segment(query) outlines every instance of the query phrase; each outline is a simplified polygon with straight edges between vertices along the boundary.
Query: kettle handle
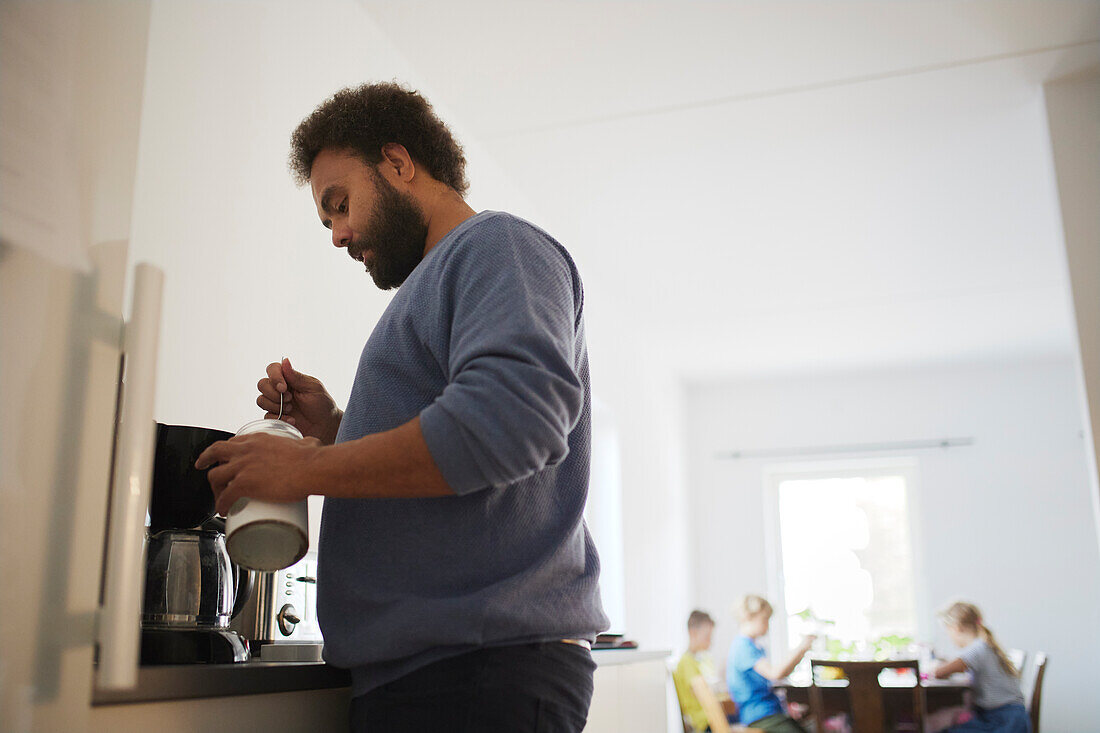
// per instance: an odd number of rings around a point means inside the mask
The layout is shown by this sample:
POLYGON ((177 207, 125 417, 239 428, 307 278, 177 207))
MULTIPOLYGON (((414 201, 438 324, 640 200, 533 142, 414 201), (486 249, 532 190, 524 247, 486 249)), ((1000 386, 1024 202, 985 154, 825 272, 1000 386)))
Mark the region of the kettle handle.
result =
POLYGON ((257 571, 246 569, 234 563, 234 577, 235 599, 233 608, 231 614, 231 619, 236 618, 243 609, 245 605, 251 597, 254 589, 257 571))
MULTIPOLYGON (((234 579, 235 599, 230 618, 235 618, 241 612, 253 593, 257 571, 250 570, 230 561, 234 571, 234 579)), ((218 516, 212 516, 205 520, 200 526, 203 530, 210 530, 226 534, 226 520, 218 516)))

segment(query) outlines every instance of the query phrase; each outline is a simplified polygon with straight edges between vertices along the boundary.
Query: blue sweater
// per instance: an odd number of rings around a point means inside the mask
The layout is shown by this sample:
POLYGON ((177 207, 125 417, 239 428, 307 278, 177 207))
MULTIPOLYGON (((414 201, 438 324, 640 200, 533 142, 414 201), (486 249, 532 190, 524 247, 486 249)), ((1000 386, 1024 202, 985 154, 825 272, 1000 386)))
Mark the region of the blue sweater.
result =
POLYGON ((431 499, 325 499, 320 538, 317 607, 328 663, 351 670, 355 696, 435 661, 483 647, 568 638, 588 638, 607 628, 598 590, 599 558, 583 519, 589 476, 590 440, 589 375, 583 321, 583 292, 578 272, 565 249, 541 229, 508 214, 486 211, 466 220, 441 239, 400 287, 364 347, 337 441, 348 441, 399 426, 418 415, 429 452, 457 496, 431 499))

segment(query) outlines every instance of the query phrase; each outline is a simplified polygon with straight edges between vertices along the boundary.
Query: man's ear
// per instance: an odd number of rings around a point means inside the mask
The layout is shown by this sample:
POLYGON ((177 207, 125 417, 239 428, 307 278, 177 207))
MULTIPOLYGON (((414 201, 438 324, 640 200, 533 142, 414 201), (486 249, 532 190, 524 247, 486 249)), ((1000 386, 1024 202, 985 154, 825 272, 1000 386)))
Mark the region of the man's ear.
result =
POLYGON ((415 164, 411 156, 403 145, 396 143, 386 143, 381 150, 383 159, 381 165, 384 170, 388 170, 393 176, 407 183, 413 179, 416 173, 415 164))

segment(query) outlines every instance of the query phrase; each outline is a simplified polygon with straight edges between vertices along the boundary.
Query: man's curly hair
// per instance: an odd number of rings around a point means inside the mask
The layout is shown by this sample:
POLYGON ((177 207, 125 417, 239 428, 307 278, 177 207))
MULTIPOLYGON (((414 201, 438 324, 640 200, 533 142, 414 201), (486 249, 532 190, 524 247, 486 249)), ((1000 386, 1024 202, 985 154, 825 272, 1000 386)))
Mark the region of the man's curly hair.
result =
POLYGON ((382 161, 382 147, 389 142, 403 145, 415 161, 426 168, 432 177, 464 195, 469 186, 465 176, 465 158, 463 150, 444 123, 436 116, 429 102, 418 93, 393 82, 382 82, 340 89, 301 122, 292 134, 289 167, 298 186, 308 183, 313 162, 321 151, 327 149, 352 151, 368 163, 375 165, 382 161))

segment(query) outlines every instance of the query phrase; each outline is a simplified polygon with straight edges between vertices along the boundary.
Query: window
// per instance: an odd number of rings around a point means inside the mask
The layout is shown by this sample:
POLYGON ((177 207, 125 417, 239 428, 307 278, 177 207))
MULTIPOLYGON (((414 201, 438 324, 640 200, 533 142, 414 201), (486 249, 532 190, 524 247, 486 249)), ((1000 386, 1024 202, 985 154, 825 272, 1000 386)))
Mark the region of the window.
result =
POLYGON ((772 592, 777 602, 773 639, 794 648, 804 634, 813 633, 829 637, 816 648, 840 657, 889 652, 892 644, 906 644, 916 633, 916 589, 910 525, 910 487, 914 464, 907 462, 844 470, 774 473, 770 476, 774 513, 772 550, 773 578, 779 578, 772 592))

